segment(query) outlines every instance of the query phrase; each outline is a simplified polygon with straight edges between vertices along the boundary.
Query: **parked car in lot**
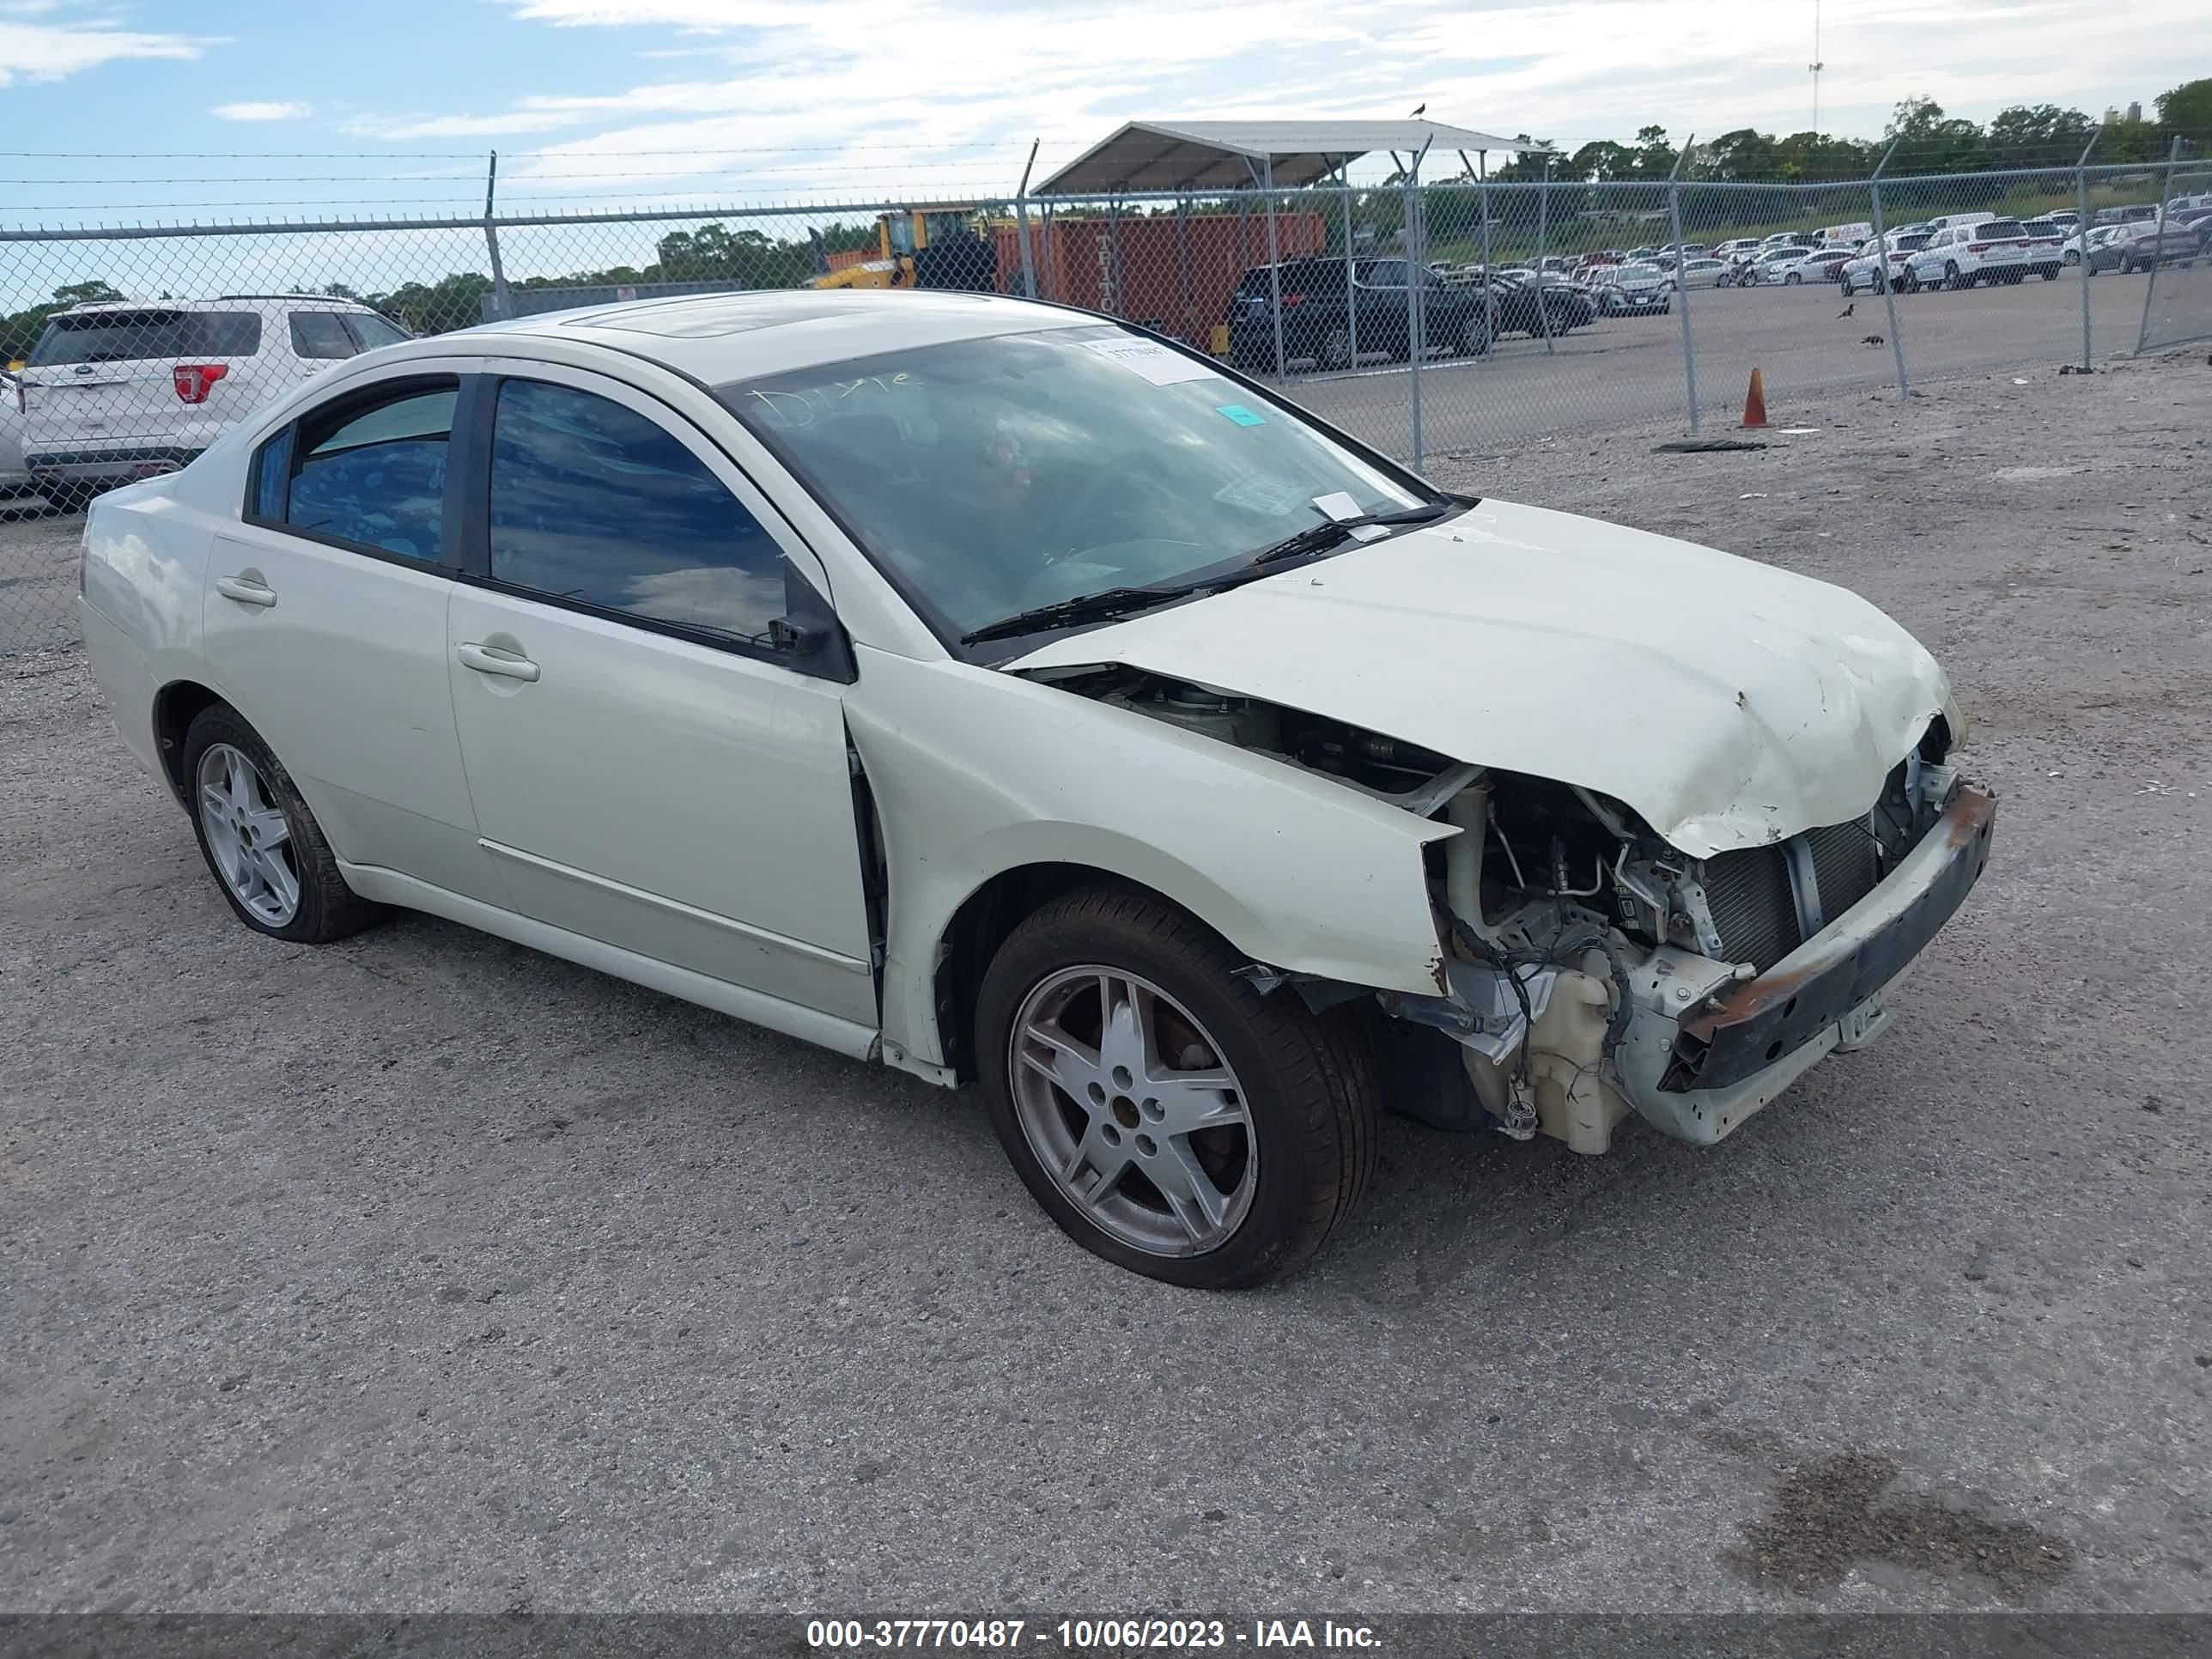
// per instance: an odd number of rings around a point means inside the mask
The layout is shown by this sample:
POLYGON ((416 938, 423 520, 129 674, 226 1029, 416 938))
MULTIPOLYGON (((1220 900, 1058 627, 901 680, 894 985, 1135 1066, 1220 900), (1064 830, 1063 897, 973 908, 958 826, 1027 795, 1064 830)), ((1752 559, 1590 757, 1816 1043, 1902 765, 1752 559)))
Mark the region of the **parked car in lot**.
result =
POLYGON ((2030 271, 2030 239, 2018 221, 1986 219, 1968 226, 1954 226, 1936 231, 1927 244, 1909 257, 1900 275, 1899 286, 1906 291, 1929 288, 1965 289, 1983 283, 2018 283, 2030 271))
POLYGON ((2028 265, 2030 274, 2049 280, 2057 280, 2063 265, 2063 252, 2065 232, 2054 220, 2039 219, 2022 222, 2022 228, 2029 240, 2028 265))
MULTIPOLYGON (((1342 258, 1318 258, 1285 262, 1279 270, 1284 361, 1305 360, 1325 370, 1352 367, 1355 337, 1359 356, 1376 351, 1401 360, 1410 356, 1413 326, 1411 284, 1417 272, 1423 288, 1422 331, 1431 348, 1480 356, 1490 344, 1481 308, 1465 289, 1401 258, 1355 259, 1350 285, 1342 258)), ((1261 265, 1246 270, 1230 303, 1231 360, 1241 368, 1273 369, 1275 360, 1274 267, 1261 265)))
POLYGON ((1616 316, 1647 312, 1663 313, 1669 312, 1676 279, 1655 263, 1644 260, 1620 267, 1606 274, 1596 291, 1597 309, 1601 315, 1616 316))
POLYGON ((0 368, 0 497, 15 495, 32 489, 32 480, 26 463, 22 442, 24 419, 21 404, 20 383, 15 375, 0 368))
POLYGON ((1844 263, 1837 276, 1842 294, 1848 298, 1860 292, 1880 292, 1881 273, 1886 270, 1887 281, 1895 284, 1910 254, 1925 246, 1934 234, 1925 231, 1887 233, 1885 250, 1870 246, 1844 263))
POLYGON ((53 315, 28 354, 21 379, 27 465, 42 492, 58 506, 74 507, 101 488, 180 467, 201 453, 234 422, 337 362, 410 337, 406 331, 365 304, 303 295, 229 295, 206 301, 112 302, 81 305, 53 315))
POLYGON ((1686 258, 1680 270, 1672 272, 1679 288, 1711 288, 1720 286, 1731 273, 1733 267, 1728 261, 1709 256, 1686 258))
POLYGON ((2093 225, 2100 227, 2131 224, 2157 221, 2161 215, 2161 204, 2158 203, 2137 203, 2099 208, 2093 212, 2093 225))
POLYGON ((1793 261, 1777 262, 1777 274, 1770 278, 1789 285, 1838 281, 1842 269, 1853 258, 1853 250, 1848 246, 1834 244, 1804 251, 1802 257, 1793 261))
POLYGON ((2070 236, 2062 246, 2062 264, 2068 267, 2082 265, 2086 245, 2087 259, 2087 274, 2090 276, 2120 269, 2125 256, 2124 245, 2129 234, 2127 227, 2115 225, 2094 228, 2086 233, 2070 236))
MULTIPOLYGON (((1809 257, 1825 258, 1825 252, 1808 249, 1796 243, 1781 243, 1765 248, 1753 259, 1741 268, 1738 274, 1739 285, 1784 284, 1800 264, 1809 257)), ((1802 272, 1797 274, 1797 282, 1803 282, 1802 272)))
MULTIPOLYGON (((1248 1286, 1312 1257, 1374 1182, 1382 1110, 1601 1152, 1629 1115, 1700 1145, 1723 1139, 1830 1052, 1864 1048, 1898 1017, 1899 981, 1980 877, 1996 807, 1957 768, 1966 725, 1940 667, 1906 631, 1855 593, 1765 564, 1569 514, 1445 493, 1252 380, 1113 321, 995 295, 856 290, 701 295, 550 313, 404 344, 290 390, 231 427, 191 469, 106 495, 85 525, 80 609, 89 662, 127 746, 185 811, 216 888, 243 927, 301 945, 341 939, 395 907, 430 913, 945 1086, 973 1081, 1020 1179, 1070 1237, 1110 1261, 1185 1286, 1248 1286)), ((889 1181, 904 1167, 893 1143, 866 1160, 889 1181)))
MULTIPOLYGON (((1532 271, 1519 278, 1502 276, 1491 284, 1491 314, 1494 336, 1512 332, 1560 336, 1591 324, 1599 312, 1594 290, 1548 272, 1540 277, 1532 271)), ((1481 289, 1475 289, 1475 303, 1481 304, 1481 289)))
POLYGON ((2128 223, 2123 228, 2124 234, 2116 244, 2122 254, 2121 270, 2130 274, 2149 270, 2156 264, 2192 265, 2203 251, 2203 244, 2195 228, 2176 223, 2154 221, 2128 223))

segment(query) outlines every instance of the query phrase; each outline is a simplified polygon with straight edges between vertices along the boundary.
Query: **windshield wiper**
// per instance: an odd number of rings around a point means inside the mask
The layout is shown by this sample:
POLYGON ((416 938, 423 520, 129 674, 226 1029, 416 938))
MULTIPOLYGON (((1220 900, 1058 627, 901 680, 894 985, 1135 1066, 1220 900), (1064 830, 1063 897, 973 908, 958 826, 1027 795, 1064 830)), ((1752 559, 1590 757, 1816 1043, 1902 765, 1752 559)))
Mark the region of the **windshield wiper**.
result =
POLYGON ((1427 523, 1454 511, 1466 503, 1448 500, 1385 512, 1331 520, 1309 526, 1256 552, 1249 561, 1250 567, 1256 568, 1325 550, 1345 539, 1352 531, 1364 527, 1427 523))
POLYGON ((1204 585, 1174 587, 1119 586, 1075 597, 1012 614, 963 635, 962 643, 969 644, 1022 635, 1081 622, 1105 620, 1133 613, 1206 590, 1204 585))

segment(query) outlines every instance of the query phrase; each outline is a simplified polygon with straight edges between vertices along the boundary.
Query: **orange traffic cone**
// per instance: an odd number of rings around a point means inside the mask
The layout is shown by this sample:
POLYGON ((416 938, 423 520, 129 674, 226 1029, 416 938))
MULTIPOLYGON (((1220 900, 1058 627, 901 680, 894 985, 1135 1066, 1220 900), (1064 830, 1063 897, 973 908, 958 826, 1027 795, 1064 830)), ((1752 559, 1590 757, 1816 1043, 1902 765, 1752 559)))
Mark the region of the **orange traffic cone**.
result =
POLYGON ((1751 372, 1741 425, 1747 429, 1765 427, 1768 423, 1760 370, 1755 366, 1751 372))

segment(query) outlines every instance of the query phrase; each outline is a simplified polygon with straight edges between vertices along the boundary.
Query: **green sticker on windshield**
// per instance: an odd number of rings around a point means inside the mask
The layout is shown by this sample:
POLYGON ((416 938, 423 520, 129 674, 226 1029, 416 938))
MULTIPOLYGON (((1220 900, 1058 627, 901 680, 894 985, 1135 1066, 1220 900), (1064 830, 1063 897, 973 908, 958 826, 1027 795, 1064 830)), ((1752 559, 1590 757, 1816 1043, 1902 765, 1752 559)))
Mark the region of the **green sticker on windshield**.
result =
POLYGON ((1265 423, 1264 417, 1240 404, 1217 406, 1217 411, 1237 425, 1244 427, 1255 427, 1265 423))

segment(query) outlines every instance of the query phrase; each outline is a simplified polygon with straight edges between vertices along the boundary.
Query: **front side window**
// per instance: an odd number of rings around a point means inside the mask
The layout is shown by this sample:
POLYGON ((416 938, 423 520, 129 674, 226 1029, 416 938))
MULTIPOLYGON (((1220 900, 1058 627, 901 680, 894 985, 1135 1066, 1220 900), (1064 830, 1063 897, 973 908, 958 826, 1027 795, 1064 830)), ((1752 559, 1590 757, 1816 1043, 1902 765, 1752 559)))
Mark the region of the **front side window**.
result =
POLYGON ((1110 325, 1079 326, 966 340, 807 368, 720 387, 716 394, 793 468, 940 630, 962 635, 1020 612, 1115 588, 1182 582, 1209 570, 1238 571, 1256 551, 1332 518, 1415 507, 1424 497, 1285 408, 1268 402, 1196 359, 1110 325))
POLYGON ((756 518, 684 444, 654 422, 611 400, 566 386, 511 380, 500 387, 492 448, 489 504, 490 575, 502 584, 648 620, 755 641, 787 609, 782 550, 756 518))
POLYGON ((452 384, 428 389, 417 385, 367 404, 353 398, 300 422, 284 523, 301 530, 429 562, 441 558, 448 448, 458 389, 452 384))

